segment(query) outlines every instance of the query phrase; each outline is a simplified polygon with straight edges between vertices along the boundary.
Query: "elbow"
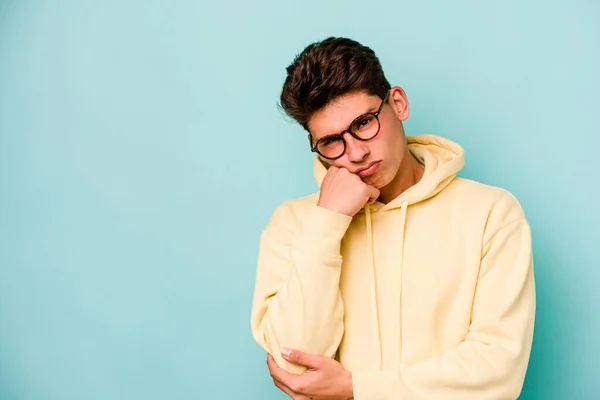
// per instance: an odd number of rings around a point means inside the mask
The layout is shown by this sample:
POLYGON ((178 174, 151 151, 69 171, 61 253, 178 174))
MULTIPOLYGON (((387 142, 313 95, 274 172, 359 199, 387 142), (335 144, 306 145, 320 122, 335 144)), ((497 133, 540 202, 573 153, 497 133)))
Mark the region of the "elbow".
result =
POLYGON ((268 342, 266 333, 264 327, 265 313, 263 312, 259 314, 253 313, 250 320, 250 328, 254 341, 262 348, 266 351, 270 353, 270 348, 268 342))
POLYGON ((524 382, 529 361, 529 352, 530 346, 515 346, 511 349, 504 348, 497 353, 501 357, 497 357, 494 361, 488 360, 492 367, 490 373, 490 379, 487 383, 486 386, 493 391, 493 398, 498 399, 517 399, 521 394, 524 382))

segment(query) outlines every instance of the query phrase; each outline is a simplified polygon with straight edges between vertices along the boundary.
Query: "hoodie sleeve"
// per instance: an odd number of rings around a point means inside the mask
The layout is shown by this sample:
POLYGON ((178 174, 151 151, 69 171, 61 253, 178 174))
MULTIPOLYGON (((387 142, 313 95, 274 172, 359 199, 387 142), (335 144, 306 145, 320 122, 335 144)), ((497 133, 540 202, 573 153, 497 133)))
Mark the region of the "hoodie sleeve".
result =
POLYGON ((529 225, 524 218, 519 218, 497 230, 484 246, 480 268, 480 273, 474 300, 470 330, 465 339, 460 345, 440 356, 413 364, 401 363, 395 370, 353 373, 354 400, 369 400, 442 399, 446 400, 515 399, 519 396, 526 372, 532 343, 535 308, 535 293, 531 242, 529 225))
POLYGON ((285 202, 274 213, 261 236, 251 319, 251 326, 254 337, 258 344, 274 357, 278 365, 290 372, 301 373, 305 368, 286 362, 280 355, 282 348, 293 348, 312 354, 334 357, 343 334, 343 307, 339 286, 342 258, 340 253, 341 241, 352 219, 350 216, 334 212, 316 205, 312 207, 301 224, 296 219, 285 202))

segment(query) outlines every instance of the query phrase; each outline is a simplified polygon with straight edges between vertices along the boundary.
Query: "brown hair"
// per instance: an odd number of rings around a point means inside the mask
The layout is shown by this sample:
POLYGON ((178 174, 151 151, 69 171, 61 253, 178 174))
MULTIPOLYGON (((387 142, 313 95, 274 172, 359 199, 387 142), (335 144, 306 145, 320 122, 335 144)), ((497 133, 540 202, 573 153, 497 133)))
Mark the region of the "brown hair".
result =
POLYGON ((310 44, 299 54, 287 68, 287 74, 280 97, 280 106, 284 112, 295 120, 308 131, 308 121, 311 115, 325 106, 331 101, 340 96, 348 93, 361 91, 384 98, 385 94, 391 87, 383 72, 380 62, 373 50, 351 39, 330 37, 322 41, 310 44))

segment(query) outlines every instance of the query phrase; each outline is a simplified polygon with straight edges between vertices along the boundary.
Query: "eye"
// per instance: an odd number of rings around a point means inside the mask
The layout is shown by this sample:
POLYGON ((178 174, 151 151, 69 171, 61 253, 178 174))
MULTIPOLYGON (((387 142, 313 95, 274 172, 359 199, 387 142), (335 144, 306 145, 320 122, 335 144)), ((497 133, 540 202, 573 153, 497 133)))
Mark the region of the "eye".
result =
POLYGON ((336 143, 340 141, 340 138, 336 137, 329 137, 331 138, 326 138, 321 141, 320 144, 322 146, 328 146, 336 143))
POLYGON ((374 117, 370 115, 366 117, 362 119, 361 119, 360 123, 363 127, 368 125, 373 122, 374 118, 374 117))
POLYGON ((355 121, 352 128, 356 131, 363 131, 373 126, 373 121, 374 123, 375 118, 374 116, 369 114, 361 117, 355 121))

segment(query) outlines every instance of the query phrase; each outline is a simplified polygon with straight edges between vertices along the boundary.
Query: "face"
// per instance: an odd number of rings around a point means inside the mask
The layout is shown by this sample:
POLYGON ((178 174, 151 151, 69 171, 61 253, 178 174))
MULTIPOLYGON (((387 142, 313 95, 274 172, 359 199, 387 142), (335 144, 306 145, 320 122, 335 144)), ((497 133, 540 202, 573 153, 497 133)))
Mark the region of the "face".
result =
MULTIPOLYGON (((346 150, 342 156, 334 160, 328 159, 318 155, 325 166, 334 166, 347 169, 351 172, 359 175, 364 182, 381 190, 392 184, 398 177, 407 149, 405 133, 401 122, 408 118, 409 112, 408 103, 404 91, 398 87, 393 87, 390 92, 387 100, 384 104, 379 115, 380 128, 378 134, 372 139, 364 141, 357 139, 347 132, 343 136, 346 142, 346 150)), ((369 112, 376 112, 381 104, 382 99, 363 92, 345 94, 311 116, 308 125, 313 146, 320 138, 345 131, 360 116, 369 112)))

